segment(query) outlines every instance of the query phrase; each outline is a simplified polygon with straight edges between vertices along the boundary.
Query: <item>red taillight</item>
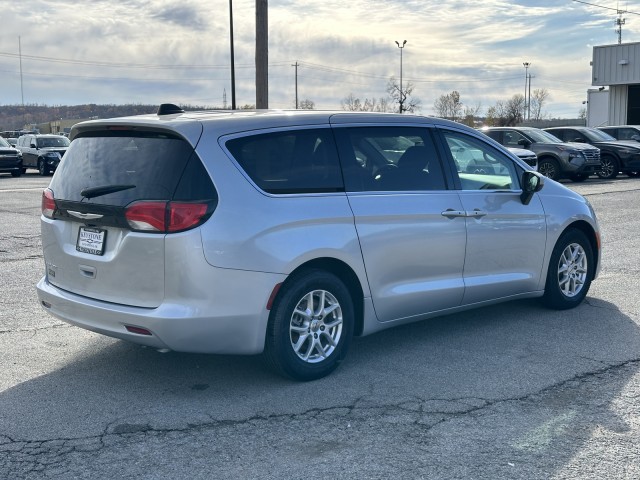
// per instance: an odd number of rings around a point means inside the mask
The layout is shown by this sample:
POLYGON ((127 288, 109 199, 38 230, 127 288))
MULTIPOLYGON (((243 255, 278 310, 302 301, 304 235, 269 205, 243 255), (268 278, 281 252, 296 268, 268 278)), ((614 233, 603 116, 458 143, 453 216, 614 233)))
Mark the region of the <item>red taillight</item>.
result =
POLYGON ((172 232, 184 230, 194 227, 199 224, 201 220, 207 213, 208 205, 203 203, 185 203, 169 202, 169 220, 168 231, 172 232))
POLYGON ((53 191, 48 188, 43 191, 41 205, 41 209, 42 215, 48 218, 52 218, 55 211, 56 207, 53 191))
POLYGON ((209 205, 205 203, 167 202, 145 201, 140 201, 132 204, 125 209, 125 217, 132 229, 144 231, 168 233, 187 230, 195 227, 202 223, 209 211, 209 205))
POLYGON ((166 210, 167 202, 141 201, 132 204, 125 209, 125 217, 132 229, 145 231, 166 232, 166 210))

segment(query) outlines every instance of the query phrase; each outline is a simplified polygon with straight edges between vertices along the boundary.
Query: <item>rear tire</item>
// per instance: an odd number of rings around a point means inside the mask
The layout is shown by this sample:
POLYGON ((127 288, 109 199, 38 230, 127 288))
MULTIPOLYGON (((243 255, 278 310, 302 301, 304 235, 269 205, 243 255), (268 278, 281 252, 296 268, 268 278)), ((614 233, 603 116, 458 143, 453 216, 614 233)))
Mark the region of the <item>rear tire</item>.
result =
POLYGON ((587 295, 594 273, 594 257, 591 244, 583 232, 575 229, 571 229, 562 234, 555 246, 552 253, 548 269, 544 295, 542 299, 544 304, 550 308, 562 310, 573 308, 579 305, 587 295))
POLYGON ((302 381, 316 380, 329 374, 338 367, 346 355, 353 335, 354 321, 354 312, 353 301, 347 287, 337 276, 322 270, 315 269, 301 272, 289 278, 283 286, 274 303, 268 324, 265 348, 265 356, 270 365, 278 374, 302 381))

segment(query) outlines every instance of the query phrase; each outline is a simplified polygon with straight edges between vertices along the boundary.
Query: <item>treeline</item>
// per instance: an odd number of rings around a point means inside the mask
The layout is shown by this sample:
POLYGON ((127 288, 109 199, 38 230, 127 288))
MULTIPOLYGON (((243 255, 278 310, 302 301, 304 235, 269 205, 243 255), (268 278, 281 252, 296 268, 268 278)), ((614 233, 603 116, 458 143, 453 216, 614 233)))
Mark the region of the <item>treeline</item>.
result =
MULTIPOLYGON (((26 125, 37 124, 59 120, 73 119, 106 118, 153 113, 157 111, 159 105, 131 104, 121 105, 109 104, 105 105, 89 104, 70 106, 53 106, 34 104, 26 105, 0 105, 0 130, 10 130, 21 129, 26 125)), ((184 110, 200 110, 211 107, 188 105, 180 105, 184 110)))

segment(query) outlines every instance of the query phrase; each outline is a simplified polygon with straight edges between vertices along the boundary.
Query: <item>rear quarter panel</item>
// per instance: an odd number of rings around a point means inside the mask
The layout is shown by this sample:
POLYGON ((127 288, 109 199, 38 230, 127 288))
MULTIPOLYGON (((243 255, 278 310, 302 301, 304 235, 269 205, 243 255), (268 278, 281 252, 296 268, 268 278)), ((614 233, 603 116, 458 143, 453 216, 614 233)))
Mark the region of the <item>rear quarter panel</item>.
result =
POLYGON ((213 180, 219 195, 218 207, 212 216, 201 228, 206 261, 215 267, 284 274, 288 275, 305 262, 319 258, 332 258, 342 261, 352 268, 360 280, 365 296, 369 294, 363 260, 351 210, 345 193, 290 195, 270 195, 259 190, 219 145, 217 135, 203 135, 198 148, 198 152, 213 180))

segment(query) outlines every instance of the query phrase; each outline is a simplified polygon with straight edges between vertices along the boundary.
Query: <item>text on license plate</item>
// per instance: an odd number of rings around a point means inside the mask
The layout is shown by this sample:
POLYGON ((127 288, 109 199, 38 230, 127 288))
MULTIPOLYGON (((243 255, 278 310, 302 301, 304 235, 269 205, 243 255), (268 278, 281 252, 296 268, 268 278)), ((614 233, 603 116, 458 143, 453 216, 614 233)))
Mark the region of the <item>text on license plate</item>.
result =
POLYGON ((76 250, 85 253, 97 255, 103 255, 104 251, 106 234, 106 230, 87 227, 80 227, 76 246, 76 250))

